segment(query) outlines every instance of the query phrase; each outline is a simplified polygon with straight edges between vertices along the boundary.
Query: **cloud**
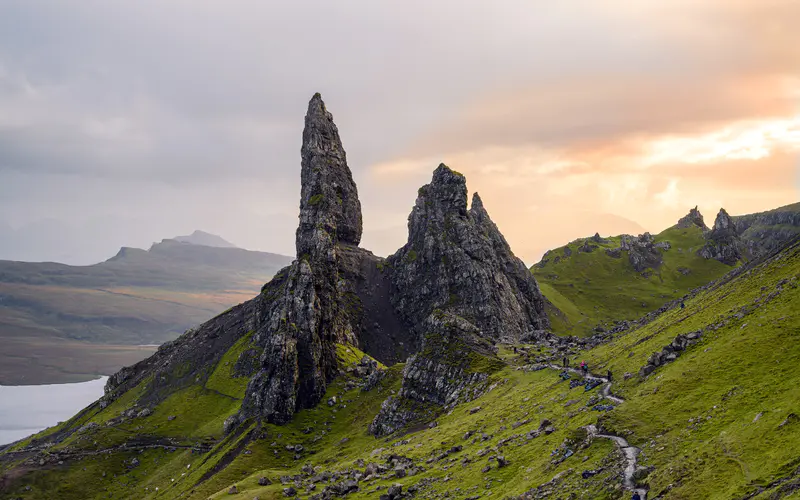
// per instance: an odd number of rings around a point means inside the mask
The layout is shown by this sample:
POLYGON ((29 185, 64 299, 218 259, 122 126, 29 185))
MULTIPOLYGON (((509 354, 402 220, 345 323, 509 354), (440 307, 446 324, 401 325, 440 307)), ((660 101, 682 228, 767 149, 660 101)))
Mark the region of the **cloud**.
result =
MULTIPOLYGON (((117 221, 158 220, 158 224, 129 223, 131 241, 149 241, 199 228, 216 232, 244 246, 277 251, 291 250, 299 190, 299 148, 306 101, 320 90, 338 123, 365 209, 365 241, 384 254, 404 241, 406 220, 418 188, 442 160, 464 171, 513 245, 527 261, 537 261, 540 251, 602 225, 610 231, 658 230, 689 206, 709 200, 724 202, 732 212, 767 207, 797 197, 791 181, 800 91, 800 45, 793 21, 799 15, 797 2, 728 0, 655 2, 568 0, 564 2, 459 0, 388 2, 141 0, 137 2, 8 0, 0 3, 0 208, 7 222, 19 227, 49 216, 81 224, 102 213, 117 221)), ((109 232, 97 227, 81 237, 103 241, 109 232)))

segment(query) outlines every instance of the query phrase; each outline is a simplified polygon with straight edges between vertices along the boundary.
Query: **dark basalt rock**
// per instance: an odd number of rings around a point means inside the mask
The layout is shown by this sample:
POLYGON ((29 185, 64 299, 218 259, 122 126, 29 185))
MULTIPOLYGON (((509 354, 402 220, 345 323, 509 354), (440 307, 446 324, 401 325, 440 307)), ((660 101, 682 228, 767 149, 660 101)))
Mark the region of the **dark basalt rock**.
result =
POLYGON ((296 233, 297 260, 288 268, 286 282, 269 308, 266 324, 254 335, 254 344, 262 348, 261 368, 249 382, 238 421, 253 417, 276 423, 287 423, 298 409, 314 407, 322 398, 329 382, 338 372, 335 344, 339 342, 359 343, 339 291, 337 244, 359 244, 362 226, 360 203, 337 129, 319 94, 315 94, 309 103, 303 135, 301 185, 300 223, 296 233))
POLYGON ((723 207, 718 214, 715 221, 714 226, 706 235, 706 243, 698 252, 699 255, 707 259, 714 259, 731 266, 736 264, 739 260, 743 258, 744 245, 738 235, 736 224, 723 207))
POLYGON ((391 302, 391 274, 385 259, 376 256, 366 250, 349 245, 339 245, 337 249, 340 306, 345 312, 356 333, 361 349, 385 364, 403 361, 418 349, 418 341, 398 316, 391 302))
POLYGON ((432 419, 441 411, 456 404, 478 398, 486 389, 489 375, 502 367, 502 363, 496 356, 496 348, 488 341, 480 337, 480 332, 473 324, 454 314, 436 310, 425 322, 426 335, 423 340, 421 351, 409 360, 404 370, 402 387, 397 396, 388 398, 383 404, 380 412, 370 426, 370 432, 378 436, 389 434, 415 423, 419 424, 432 419))
POLYGON ((680 219, 677 224, 677 227, 682 229, 689 228, 695 226, 700 228, 705 231, 709 230, 705 223, 702 215, 699 211, 697 206, 690 210, 688 214, 680 219))
POLYGON ((362 214, 356 186, 346 160, 346 156, 337 128, 318 92, 311 99, 305 119, 301 152, 302 161, 301 176, 301 201, 300 222, 296 236, 298 257, 307 253, 321 255, 323 250, 330 251, 324 244, 340 242, 358 246, 362 233, 362 214))
POLYGON ((647 232, 637 237, 629 235, 622 235, 621 239, 620 248, 623 251, 627 251, 629 261, 637 272, 643 272, 647 269, 656 269, 662 264, 663 260, 662 255, 653 237, 650 233, 647 232))
POLYGON ((407 244, 387 259, 392 275, 392 301, 400 316, 419 338, 426 333, 421 327, 424 320, 436 309, 445 309, 466 319, 479 329, 481 336, 494 339, 507 338, 517 340, 527 331, 547 328, 548 321, 544 311, 544 299, 534 278, 522 261, 515 256, 485 209, 477 192, 473 197, 471 210, 467 210, 467 192, 465 177, 442 164, 434 171, 432 182, 419 189, 416 203, 409 217, 409 238, 407 244))

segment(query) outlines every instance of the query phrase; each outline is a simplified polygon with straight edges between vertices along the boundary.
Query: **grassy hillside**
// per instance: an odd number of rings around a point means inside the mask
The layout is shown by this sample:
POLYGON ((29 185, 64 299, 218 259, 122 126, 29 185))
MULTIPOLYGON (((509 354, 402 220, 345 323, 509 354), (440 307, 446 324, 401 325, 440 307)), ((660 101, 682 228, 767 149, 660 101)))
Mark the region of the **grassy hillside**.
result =
MULTIPOLYGON (((800 358, 800 243, 775 258, 751 265, 695 294, 682 308, 669 309, 647 325, 621 333, 613 341, 581 354, 595 373, 614 372, 612 391, 626 401, 603 400, 599 390, 566 381, 546 365, 548 350, 534 346, 505 347, 500 353, 507 366, 492 375, 492 389, 476 400, 453 408, 429 426, 377 440, 365 431, 385 399, 399 388, 401 365, 393 366, 379 385, 365 392, 356 387, 354 374, 340 375, 318 407, 300 412, 288 426, 254 425, 224 437, 221 422, 236 410, 247 380, 232 378, 232 360, 250 344, 244 336, 216 366, 207 381, 184 388, 161 403, 149 416, 119 418, 121 414, 137 415, 136 401, 147 380, 104 409, 96 403, 67 423, 20 444, 0 457, 0 493, 31 499, 220 498, 243 499, 285 498, 284 488, 295 487, 299 498, 309 498, 326 488, 357 487, 346 498, 376 498, 397 483, 418 498, 509 498, 530 492, 530 498, 616 499, 631 496, 621 488, 627 459, 611 440, 592 433, 592 423, 603 434, 618 435, 642 450, 635 479, 649 491, 648 498, 679 499, 800 498, 800 395, 795 374, 800 358), (640 368, 681 333, 697 339, 674 360, 640 375, 640 368), (82 428, 57 445, 43 445, 61 432, 82 428)), ((356 363, 362 353, 343 345, 339 352, 343 368, 356 363)), ((681 233, 670 236, 680 249, 695 236, 681 233)), ((691 255, 670 265, 690 264, 691 255)), ((641 290, 659 290, 652 282, 641 290)))
POLYGON ((0 353, 0 385, 72 382, 91 379, 100 374, 108 375, 147 356, 154 349, 135 346, 157 344, 175 338, 189 328, 205 321, 227 308, 251 298, 274 273, 289 262, 289 257, 232 248, 216 248, 166 240, 147 250, 124 248, 113 258, 94 266, 69 266, 61 264, 0 261, 0 338, 5 344, 0 353))
POLYGON ((707 260, 695 254, 704 243, 702 230, 697 226, 684 229, 673 227, 655 236, 655 243, 669 242, 669 250, 659 249, 663 259, 663 265, 638 273, 628 261, 628 252, 622 251, 619 257, 611 257, 606 251, 620 248, 621 237, 612 237, 599 242, 581 239, 548 252, 540 263, 531 268, 537 279, 546 298, 564 314, 550 315, 555 333, 581 336, 590 335, 598 324, 608 327, 611 322, 618 320, 632 320, 686 294, 689 290, 707 283, 730 271, 731 267, 714 260, 707 260), (578 249, 588 241, 597 248, 588 253, 578 249))

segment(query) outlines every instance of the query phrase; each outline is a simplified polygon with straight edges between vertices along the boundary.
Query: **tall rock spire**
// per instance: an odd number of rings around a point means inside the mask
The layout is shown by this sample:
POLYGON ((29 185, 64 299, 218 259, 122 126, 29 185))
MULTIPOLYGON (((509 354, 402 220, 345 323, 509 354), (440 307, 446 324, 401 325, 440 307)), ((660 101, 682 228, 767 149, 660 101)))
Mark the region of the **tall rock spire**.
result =
POLYGON ((251 378, 238 420, 254 417, 277 423, 287 423, 296 411, 316 405, 325 393, 328 383, 338 372, 335 343, 340 342, 357 342, 347 314, 341 308, 341 294, 339 289, 337 244, 358 245, 362 231, 361 205, 337 128, 318 93, 310 100, 306 116, 301 153, 301 196, 299 224, 296 234, 297 258, 277 284, 273 279, 269 290, 273 300, 264 316, 264 324, 254 335, 254 343, 263 349, 258 372, 251 378))
POLYGON ((296 233, 296 246, 298 257, 308 254, 313 255, 325 250, 328 245, 338 242, 355 245, 360 243, 362 232, 362 218, 361 207, 356 186, 349 168, 338 130, 319 93, 310 100, 305 118, 305 125, 301 150, 301 184, 300 223, 296 233))

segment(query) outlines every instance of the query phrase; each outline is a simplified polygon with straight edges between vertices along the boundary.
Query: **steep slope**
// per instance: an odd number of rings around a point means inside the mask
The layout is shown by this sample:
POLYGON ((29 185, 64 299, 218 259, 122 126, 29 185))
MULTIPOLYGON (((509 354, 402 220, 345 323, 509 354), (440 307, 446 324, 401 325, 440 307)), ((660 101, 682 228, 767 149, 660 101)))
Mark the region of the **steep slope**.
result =
POLYGON ((0 335, 5 347, 0 354, 0 384, 55 383, 88 380, 100 374, 109 375, 124 365, 134 363, 152 352, 152 348, 136 346, 156 344, 173 339, 183 331, 252 296, 262 284, 290 261, 288 257, 233 248, 216 248, 164 240, 147 250, 125 248, 106 262, 90 266, 70 266, 53 263, 0 262, 0 335))
POLYGON ((747 247, 748 254, 755 257, 773 251, 800 234, 800 202, 768 211, 759 213, 733 217, 739 235, 747 247))
POLYGON ((550 315, 554 331, 559 334, 583 336, 613 328, 616 322, 635 319, 643 314, 657 309, 667 302, 682 297, 689 291, 725 274, 731 267, 716 260, 705 258, 697 253, 706 245, 703 228, 696 224, 677 224, 655 236, 646 234, 637 238, 625 235, 616 237, 602 238, 597 235, 591 238, 581 239, 547 253, 542 260, 530 269, 538 281, 545 296, 560 311, 550 315))
POLYGON ((646 312, 656 310, 668 301, 682 296, 692 289, 719 277, 741 263, 768 254, 800 234, 800 203, 765 212, 732 217, 722 208, 710 229, 696 206, 674 226, 653 237, 646 233, 637 237, 626 235, 608 238, 595 237, 580 239, 548 252, 541 261, 531 268, 548 300, 548 312, 554 331, 560 334, 584 336, 593 332, 613 328, 612 322, 631 320, 646 312))
POLYGON ((225 437, 218 430, 223 419, 245 387, 232 378, 237 353, 246 351, 247 336, 218 361, 210 388, 179 399, 145 417, 134 403, 136 393, 102 410, 95 404, 62 428, 80 426, 86 430, 63 443, 44 448, 26 450, 23 443, 0 456, 5 472, 0 492, 29 499, 52 498, 279 498, 293 495, 302 498, 368 498, 399 493, 416 498, 552 498, 607 499, 630 498, 629 487, 643 490, 648 498, 750 499, 791 498, 800 491, 798 394, 794 367, 800 360, 798 336, 800 329, 800 245, 796 244, 777 254, 737 269, 687 298, 683 309, 676 303, 641 327, 622 332, 614 341, 580 354, 595 373, 614 372, 610 387, 599 377, 560 372, 540 345, 503 346, 496 357, 502 365, 486 379, 491 388, 470 402, 455 405, 432 424, 378 440, 367 434, 367 428, 387 396, 400 390, 402 366, 387 368, 370 364, 355 347, 337 347, 337 359, 344 373, 329 385, 322 404, 300 412, 286 425, 263 424, 225 437), (666 346, 676 346, 655 369, 643 371, 666 346), (21 478, 11 479, 10 471, 28 470, 21 478), (112 422, 94 429, 88 422, 112 422), (368 373, 384 373, 379 381, 368 373))

